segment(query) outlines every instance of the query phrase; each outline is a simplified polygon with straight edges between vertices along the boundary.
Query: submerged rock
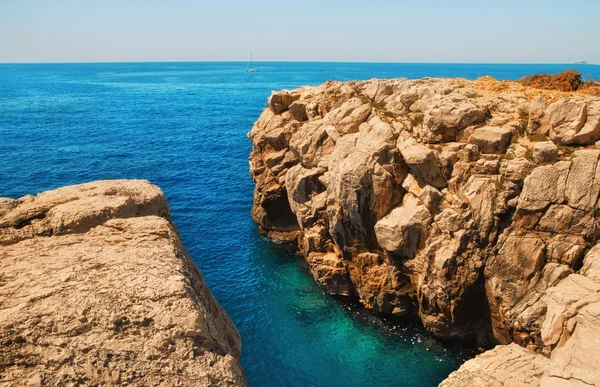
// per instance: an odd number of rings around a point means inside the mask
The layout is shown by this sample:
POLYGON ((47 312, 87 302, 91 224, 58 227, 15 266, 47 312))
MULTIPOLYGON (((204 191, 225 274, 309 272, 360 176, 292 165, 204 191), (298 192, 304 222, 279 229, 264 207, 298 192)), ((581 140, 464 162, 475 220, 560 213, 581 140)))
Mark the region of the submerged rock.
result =
POLYGON ((272 236, 281 233, 296 241, 313 274, 329 293, 353 298, 379 314, 419 317, 426 329, 438 338, 474 342, 481 346, 507 345, 473 359, 447 381, 448 385, 494 385, 572 383, 600 384, 597 365, 579 354, 600 354, 600 331, 596 328, 599 304, 597 251, 600 183, 600 151, 590 148, 600 137, 598 114, 599 98, 580 94, 536 90, 513 83, 483 78, 473 82, 460 79, 384 80, 336 82, 279 93, 249 132, 253 147, 250 159, 252 177, 256 183, 253 214, 260 231, 272 236), (281 107, 293 104, 307 107, 291 113, 281 107))
POLYGON ((96 182, 66 187, 18 199, 0 199, 0 359, 0 384, 19 385, 209 385, 228 386, 247 385, 239 361, 241 346, 240 337, 234 325, 208 289, 199 270, 189 257, 170 218, 168 203, 160 189, 146 181, 117 180, 96 182))

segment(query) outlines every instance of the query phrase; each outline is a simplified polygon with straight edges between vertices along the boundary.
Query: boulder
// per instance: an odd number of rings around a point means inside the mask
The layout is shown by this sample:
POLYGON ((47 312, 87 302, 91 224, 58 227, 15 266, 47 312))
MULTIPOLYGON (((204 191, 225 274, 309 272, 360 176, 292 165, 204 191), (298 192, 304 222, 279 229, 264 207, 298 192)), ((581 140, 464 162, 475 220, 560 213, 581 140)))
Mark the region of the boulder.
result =
POLYGON ((536 163, 540 164, 545 163, 553 163, 557 161, 558 157, 558 147, 551 141, 544 141, 542 142, 536 142, 533 144, 532 151, 533 159, 536 163))
POLYGON ((410 168, 412 175, 423 182, 437 188, 442 188, 446 186, 446 181, 444 178, 434 151, 424 145, 418 144, 409 145, 399 144, 399 148, 403 158, 410 168))
POLYGON ((425 137, 427 142, 447 142, 456 141, 456 137, 460 131, 472 124, 482 121, 488 113, 488 106, 482 106, 475 102, 467 99, 460 101, 453 100, 451 96, 442 99, 443 102, 431 105, 424 103, 422 108, 425 112, 423 121, 428 132, 425 137))
POLYGON ((290 92, 286 90, 283 90, 279 92, 273 92, 269 98, 268 103, 270 109, 276 114, 280 114, 288 110, 290 106, 293 102, 297 100, 301 97, 300 93, 296 92, 290 92))
POLYGON ((354 99, 349 101, 340 107, 329 112, 325 117, 325 121, 330 122, 341 135, 355 133, 358 131, 360 124, 366 121, 371 113, 371 104, 363 104, 359 99, 354 99))
POLYGON ((545 208, 552 203, 563 203, 565 200, 565 190, 569 173, 571 162, 566 161, 562 161, 552 165, 541 166, 534 169, 530 175, 525 178, 522 192, 518 200, 518 208, 529 211, 538 211, 545 208))
POLYGON ((423 202, 423 203, 429 210, 431 213, 435 210, 443 196, 441 192, 432 186, 426 185, 414 178, 412 174, 408 174, 404 180, 402 186, 405 190, 413 195, 423 202))
POLYGON ((571 144, 588 145, 600 140, 600 101, 588 101, 576 99, 564 99, 551 104, 548 108, 551 125, 550 137, 560 144, 571 144))
POLYGON ((322 120, 306 122, 297 132, 293 134, 289 142, 289 147, 301 164, 308 168, 317 167, 326 164, 321 161, 333 151, 334 143, 327 134, 326 129, 327 128, 322 120))
POLYGON ((512 134, 511 130, 507 128, 486 126, 481 128, 476 129, 469 138, 468 142, 477 145, 482 153, 502 154, 506 153, 506 151, 511 142, 512 134))
POLYGON ((399 256, 409 258, 413 258, 421 247, 422 248, 427 236, 427 228, 431 222, 431 214, 425 205, 418 199, 411 194, 407 194, 404 199, 402 205, 395 208, 387 215, 375 224, 375 233, 379 244, 382 248, 399 256))

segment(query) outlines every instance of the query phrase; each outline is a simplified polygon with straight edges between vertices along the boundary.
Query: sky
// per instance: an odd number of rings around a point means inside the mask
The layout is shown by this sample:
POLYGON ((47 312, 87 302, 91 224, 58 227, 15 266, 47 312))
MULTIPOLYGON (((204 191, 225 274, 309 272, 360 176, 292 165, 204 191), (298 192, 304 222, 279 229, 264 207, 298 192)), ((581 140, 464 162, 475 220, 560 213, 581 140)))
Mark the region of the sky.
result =
POLYGON ((119 0, 0 0, 0 62, 117 62, 140 61, 245 61, 251 51, 255 61, 292 61, 510 63, 570 63, 581 61, 600 64, 600 0, 527 1, 403 0, 322 0, 278 1, 256 0, 195 0, 147 1, 119 0))

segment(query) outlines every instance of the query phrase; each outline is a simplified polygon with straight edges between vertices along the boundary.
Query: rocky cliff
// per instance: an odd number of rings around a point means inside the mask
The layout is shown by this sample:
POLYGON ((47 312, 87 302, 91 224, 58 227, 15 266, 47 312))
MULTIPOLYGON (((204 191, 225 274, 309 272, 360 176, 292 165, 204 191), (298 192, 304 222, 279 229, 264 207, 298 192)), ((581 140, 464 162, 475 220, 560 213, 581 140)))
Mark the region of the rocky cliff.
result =
POLYGON ((98 181, 63 188, 17 199, 0 199, 0 385, 145 385, 206 385, 223 386, 246 385, 239 359, 241 346, 238 332, 226 314, 213 297, 196 266, 190 259, 170 218, 168 203, 161 190, 146 181, 98 181))
POLYGON ((354 298, 378 314, 418 317, 426 329, 439 339, 469 341, 483 346, 516 343, 487 353, 464 365, 446 384, 506 382, 506 376, 527 367, 531 383, 600 383, 600 370, 592 359, 600 357, 600 256, 599 235, 600 152, 595 145, 600 139, 600 98, 574 93, 536 90, 516 83, 483 78, 473 82, 461 79, 375 80, 343 83, 330 81, 320 86, 273 93, 268 106, 249 133, 253 148, 250 158, 251 174, 256 184, 252 215, 260 230, 272 238, 295 242, 317 281, 332 295, 354 298), (488 369, 489 375, 474 376, 478 369, 488 369), (511 362, 511 358, 527 359, 523 365, 511 362))

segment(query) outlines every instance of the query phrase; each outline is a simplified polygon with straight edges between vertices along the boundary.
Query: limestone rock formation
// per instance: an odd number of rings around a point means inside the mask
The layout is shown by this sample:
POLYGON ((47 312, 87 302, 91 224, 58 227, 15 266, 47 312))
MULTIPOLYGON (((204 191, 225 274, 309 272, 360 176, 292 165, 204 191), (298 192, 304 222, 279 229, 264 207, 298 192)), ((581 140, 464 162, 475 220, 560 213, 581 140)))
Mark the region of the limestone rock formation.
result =
POLYGON ((18 199, 0 199, 0 385, 56 386, 61 385, 197 385, 233 386, 246 384, 239 360, 241 346, 238 332, 229 318, 213 297, 196 266, 189 257, 170 218, 168 203, 159 188, 146 181, 118 180, 95 182, 62 188, 18 199))
POLYGON ((450 387, 479 386, 494 387, 517 386, 523 387, 528 386, 539 386, 541 377, 549 368, 549 359, 517 345, 513 343, 505 346, 501 345, 476 357, 464 363, 459 370, 452 373, 446 380, 441 383, 439 387, 450 387))
POLYGON ((268 106, 249 133, 253 148, 250 158, 251 175, 256 183, 253 216, 260 230, 271 237, 295 242, 319 283, 331 294, 353 298, 378 314, 419 317, 425 328, 438 338, 475 342, 482 346, 505 345, 470 362, 452 379, 492 385, 519 385, 525 376, 535 383, 575 383, 600 384, 599 368, 591 359, 600 357, 600 332, 597 328, 600 267, 598 262, 600 171, 600 151, 593 148, 600 137, 599 114, 600 98, 582 94, 537 90, 516 83, 483 78, 471 82, 463 79, 378 80, 347 82, 328 82, 320 86, 273 93, 268 106), (505 376, 522 369, 524 375, 505 376), (486 375, 476 370, 487 367, 486 375))
POLYGON ((551 141, 543 141, 539 142, 534 142, 532 149, 532 153, 533 161, 538 164, 549 163, 553 163, 557 161, 558 157, 558 147, 551 141))

